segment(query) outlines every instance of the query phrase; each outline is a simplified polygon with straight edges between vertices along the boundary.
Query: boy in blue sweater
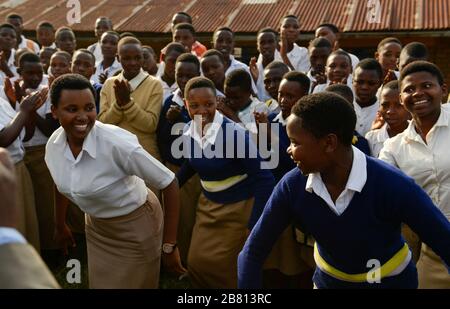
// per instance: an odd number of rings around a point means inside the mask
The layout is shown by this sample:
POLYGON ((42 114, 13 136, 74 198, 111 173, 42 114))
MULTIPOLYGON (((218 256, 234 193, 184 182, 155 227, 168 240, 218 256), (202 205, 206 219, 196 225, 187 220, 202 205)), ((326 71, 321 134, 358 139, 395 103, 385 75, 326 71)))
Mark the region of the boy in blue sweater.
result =
POLYGON ((190 80, 185 87, 185 102, 192 121, 186 126, 183 141, 183 148, 186 160, 177 175, 181 187, 193 174, 198 173, 202 188, 196 212, 196 220, 192 235, 191 244, 188 256, 188 272, 194 287, 205 288, 237 288, 237 257, 245 242, 249 231, 257 221, 274 186, 273 177, 269 170, 262 169, 263 163, 254 144, 249 137, 249 132, 221 114, 216 109, 217 105, 216 90, 213 82, 204 77, 197 77, 190 80))
POLYGON ((312 280, 317 288, 417 288, 417 271, 411 258, 411 254, 400 232, 402 222, 407 223, 449 266, 450 262, 450 224, 423 190, 398 170, 378 160, 368 157, 351 145, 356 118, 355 112, 345 99, 335 94, 325 92, 301 98, 293 108, 288 121, 287 129, 291 144, 288 151, 299 168, 290 172, 279 182, 265 207, 262 215, 252 231, 238 259, 239 288, 259 287, 261 283, 261 273, 262 265, 274 242, 287 225, 293 223, 311 234, 315 239, 314 257, 317 267, 312 280))

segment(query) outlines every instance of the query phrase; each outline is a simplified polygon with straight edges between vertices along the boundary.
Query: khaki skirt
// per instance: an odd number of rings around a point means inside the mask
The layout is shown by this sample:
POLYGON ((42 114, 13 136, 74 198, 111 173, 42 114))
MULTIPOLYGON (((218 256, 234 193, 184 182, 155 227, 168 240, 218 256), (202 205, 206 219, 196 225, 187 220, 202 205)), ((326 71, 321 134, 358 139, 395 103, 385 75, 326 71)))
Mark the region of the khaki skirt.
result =
POLYGON ((15 164, 15 168, 17 181, 17 202, 18 224, 18 229, 24 236, 31 245, 35 248, 37 252, 40 252, 39 232, 37 216, 36 212, 33 185, 28 171, 23 160, 15 164))
POLYGON ((315 267, 313 255, 313 248, 299 243, 295 240, 293 227, 289 226, 282 233, 272 249, 264 265, 264 269, 276 269, 285 275, 290 276, 299 275, 306 272, 311 272, 315 267))
POLYGON ((44 159, 45 153, 45 145, 26 147, 24 161, 31 177, 34 191, 35 204, 37 217, 39 225, 39 232, 40 246, 42 250, 51 249, 59 249, 54 239, 55 221, 54 198, 54 185, 53 180, 44 159))
POLYGON ((251 214, 254 202, 254 198, 231 204, 220 204, 210 201, 201 193, 199 200, 196 216, 196 220, 192 234, 191 244, 188 256, 188 273, 192 283, 195 288, 237 288, 237 260, 239 252, 241 251, 246 240, 248 231, 247 225, 251 214))
MULTIPOLYGON (((190 246, 193 228, 195 223, 196 211, 199 198, 202 189, 201 188, 200 180, 197 173, 187 181, 180 189, 180 208, 178 229, 177 236, 177 242, 181 259, 185 266, 187 262, 188 253, 190 246)), ((166 165, 172 172, 177 173, 179 169, 179 167, 170 163, 166 163, 166 165)))
POLYGON ((450 289, 450 275, 441 258, 429 247, 423 242, 420 257, 417 265, 419 284, 419 289, 450 289))
POLYGON ((88 215, 86 217, 86 232, 88 259, 89 281, 90 288, 111 288, 115 289, 142 288, 158 288, 159 279, 163 223, 163 215, 160 203, 154 194, 149 190, 147 201, 139 208, 127 215, 105 219, 94 218, 88 215))

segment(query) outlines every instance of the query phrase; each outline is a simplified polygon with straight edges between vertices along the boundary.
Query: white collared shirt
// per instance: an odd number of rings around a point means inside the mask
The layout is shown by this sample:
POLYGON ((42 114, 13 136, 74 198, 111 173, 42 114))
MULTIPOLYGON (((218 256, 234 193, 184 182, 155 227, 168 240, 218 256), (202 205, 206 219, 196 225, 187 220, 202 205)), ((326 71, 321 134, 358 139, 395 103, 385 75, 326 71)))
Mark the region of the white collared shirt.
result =
POLYGON ((260 101, 256 98, 255 97, 251 97, 251 103, 246 107, 242 110, 238 112, 237 116, 241 121, 244 127, 253 133, 257 133, 257 128, 254 113, 255 112, 268 114, 269 113, 269 109, 266 104, 260 101))
MULTIPOLYGON (((7 65, 10 70, 13 74, 14 76, 12 77, 13 81, 15 78, 16 80, 18 76, 16 66, 15 68, 14 62, 15 50, 13 49, 12 48, 9 59, 7 61, 7 65)), ((0 71, 0 86, 4 87, 4 80, 9 77, 1 70, 0 71)))
POLYGON ((366 156, 358 149, 352 146, 353 152, 353 161, 351 171, 345 188, 336 200, 336 203, 333 202, 325 184, 323 182, 320 173, 309 174, 306 184, 305 190, 311 193, 313 192, 325 201, 332 211, 338 216, 342 215, 347 208, 356 192, 361 192, 367 180, 367 168, 366 156))
POLYGON ((103 61, 103 55, 101 49, 101 44, 100 42, 96 42, 98 43, 93 44, 91 48, 93 48, 92 53, 93 53, 95 57, 96 65, 97 65, 103 61))
POLYGON ((96 66, 96 70, 94 75, 90 78, 96 83, 100 83, 99 77, 102 73, 106 74, 108 78, 113 76, 116 72, 122 69, 122 67, 120 63, 117 59, 115 59, 112 65, 108 68, 104 69, 102 62, 103 61, 97 62, 96 66))
POLYGON ((24 35, 21 35, 21 42, 18 46, 18 49, 26 48, 30 50, 36 54, 39 54, 40 49, 38 44, 35 42, 26 38, 24 35), (29 42, 31 43, 28 43, 29 42), (29 46, 30 45, 32 46, 29 46))
POLYGON ((183 107, 184 107, 184 101, 182 96, 181 95, 181 91, 178 87, 173 94, 172 102, 176 103, 178 106, 183 107))
POLYGON ((266 91, 264 81, 264 71, 263 62, 262 64, 263 58, 261 54, 260 54, 256 63, 258 70, 258 79, 256 83, 257 93, 258 99, 264 102, 270 99, 271 98, 270 94, 266 91))
POLYGON ((372 126, 372 124, 375 119, 380 106, 378 99, 376 102, 369 106, 362 108, 355 100, 353 103, 354 109, 357 117, 357 121, 355 129, 361 136, 365 136, 370 130, 372 126))
POLYGON ((209 145, 214 145, 218 134, 221 128, 224 118, 222 114, 217 111, 216 110, 213 121, 205 127, 203 136, 199 133, 203 130, 201 130, 201 122, 196 120, 199 117, 195 117, 190 123, 189 126, 182 135, 192 137, 203 150, 209 145))
MULTIPOLYGON (((305 73, 310 69, 310 63, 308 51, 306 48, 298 46, 295 42, 293 48, 287 55, 295 71, 297 71, 305 73)), ((275 52, 275 60, 279 61, 283 61, 280 53, 277 49, 275 52)))
POLYGON ((450 220, 450 157, 449 153, 450 143, 450 112, 445 108, 441 108, 441 113, 436 123, 427 134, 425 143, 420 135, 416 132, 414 119, 411 121, 405 131, 386 141, 383 148, 380 153, 379 158, 397 167, 414 179, 417 184, 423 188, 446 217, 450 220))
POLYGON ((135 91, 138 86, 150 75, 141 68, 139 73, 133 79, 129 80, 128 80, 124 77, 123 72, 119 74, 118 79, 121 80, 127 80, 130 86, 131 90, 131 92, 135 91))
MULTIPOLYGON (((6 148, 9 152, 14 163, 15 164, 23 160, 24 154, 24 146, 22 141, 25 135, 25 129, 22 129, 18 137, 9 145, 6 148)), ((0 99, 0 131, 4 129, 16 116, 17 114, 16 110, 14 110, 9 102, 1 98, 0 99)))
POLYGON ((281 112, 281 109, 279 105, 278 101, 272 98, 271 98, 265 102, 265 104, 268 108, 269 109, 269 113, 277 113, 281 112))
MULTIPOLYGON (((226 70, 225 75, 226 76, 227 76, 233 71, 238 69, 242 69, 246 71, 251 75, 249 67, 245 64, 235 59, 236 58, 232 55, 229 56, 231 61, 229 68, 226 70)), ((252 85, 252 89, 255 94, 259 93, 258 92, 258 89, 252 78, 251 79, 252 85)))
POLYGON ((284 119, 281 110, 273 120, 274 121, 276 121, 283 125, 281 126, 286 126, 287 124, 287 119, 284 119))
POLYGON ((386 123, 379 129, 368 131, 365 137, 367 140, 373 157, 378 158, 380 152, 383 147, 385 141, 389 139, 390 138, 387 129, 387 123, 386 123))
POLYGON ((54 181, 59 191, 77 205, 87 214, 100 218, 110 218, 125 215, 130 213, 142 205, 145 201, 148 193, 146 183, 150 186, 160 190, 165 188, 172 182, 175 177, 173 173, 143 149, 135 135, 121 128, 96 121, 94 125, 84 141, 82 150, 76 159, 74 158, 67 141, 66 133, 62 127, 56 130, 50 138, 46 147, 45 160, 54 181))
POLYGON ((165 100, 175 92, 178 87, 177 83, 175 82, 170 86, 163 80, 161 76, 157 76, 156 79, 161 83, 163 90, 163 102, 165 102, 165 100))

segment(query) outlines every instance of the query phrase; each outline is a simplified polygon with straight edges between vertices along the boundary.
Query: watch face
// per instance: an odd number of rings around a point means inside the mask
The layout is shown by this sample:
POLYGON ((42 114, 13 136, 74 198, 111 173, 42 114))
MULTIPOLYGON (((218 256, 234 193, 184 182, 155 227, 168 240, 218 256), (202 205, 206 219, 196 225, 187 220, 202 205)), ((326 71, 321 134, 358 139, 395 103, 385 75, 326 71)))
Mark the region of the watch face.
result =
POLYGON ((167 254, 169 254, 173 252, 175 245, 173 244, 163 244, 162 251, 167 254))

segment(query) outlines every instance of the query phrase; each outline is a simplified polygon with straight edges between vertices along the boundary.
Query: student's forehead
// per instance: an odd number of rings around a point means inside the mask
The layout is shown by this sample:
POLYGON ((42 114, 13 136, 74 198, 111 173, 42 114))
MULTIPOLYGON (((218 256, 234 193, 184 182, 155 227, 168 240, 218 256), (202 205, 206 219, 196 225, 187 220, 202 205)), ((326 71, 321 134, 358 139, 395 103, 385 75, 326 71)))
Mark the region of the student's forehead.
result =
POLYGON ((183 61, 181 62, 177 62, 176 65, 177 70, 182 70, 189 71, 187 70, 197 71, 198 69, 197 65, 191 62, 187 62, 183 61))
POLYGON ((53 32, 53 29, 47 26, 42 26, 38 28, 38 31, 41 32, 53 32))
POLYGON ((15 30, 8 27, 4 27, 0 28, 0 33, 4 34, 2 33, 14 34, 12 35, 16 36, 16 32, 15 30))
POLYGON ((110 23, 109 21, 104 19, 101 19, 96 21, 96 26, 98 27, 102 27, 109 28, 110 23))
POLYGON ((74 58, 75 61, 86 61, 90 63, 95 62, 91 55, 83 52, 77 52, 74 58))
POLYGON ((325 35, 331 35, 329 34, 335 35, 335 34, 332 30, 332 29, 326 26, 323 26, 316 29, 316 34, 324 36, 325 35))
POLYGON ((63 31, 59 33, 58 38, 59 39, 74 39, 75 37, 75 36, 72 32, 68 31, 63 31))
POLYGON ((73 105, 77 105, 81 106, 87 104, 87 103, 91 103, 95 100, 91 91, 88 87, 84 89, 62 89, 59 104, 73 105))
POLYGON ((404 77, 401 83, 402 89, 405 84, 418 83, 430 82, 439 83, 437 77, 431 73, 427 71, 420 71, 412 73, 411 73, 404 77))
POLYGON ((201 64, 206 66, 209 65, 217 65, 222 64, 222 63, 218 55, 212 55, 205 57, 201 59, 201 64))
POLYGON ((214 93, 212 88, 208 87, 202 87, 198 88, 194 88, 189 90, 188 95, 188 99, 193 100, 198 100, 201 98, 212 99, 210 100, 215 99, 215 93, 214 93))
POLYGON ((399 94, 399 90, 398 89, 384 88, 383 88, 381 92, 381 97, 380 95, 381 100, 392 100, 394 97, 397 101, 399 98, 398 99, 399 94))
POLYGON ((373 69, 364 69, 360 67, 357 67, 354 72, 355 78, 360 79, 364 78, 371 79, 376 79, 378 80, 379 78, 377 70, 373 69))
POLYGON ((310 50, 310 54, 315 55, 329 55, 331 52, 331 48, 325 47, 311 47, 310 50))
POLYGON ((125 44, 121 46, 120 51, 121 53, 132 52, 142 52, 142 48, 141 45, 134 43, 128 43, 130 44, 125 44))
POLYGON ((276 38, 276 37, 275 33, 271 32, 263 32, 258 35, 258 40, 275 40, 276 38))
POLYGON ((282 20, 282 25, 299 25, 299 23, 298 19, 291 17, 287 17, 282 20))
POLYGON ((32 70, 37 70, 42 69, 42 64, 39 62, 24 61, 22 65, 22 69, 25 71, 32 70))
POLYGON ((117 41, 115 42, 119 41, 119 37, 116 35, 109 33, 105 32, 102 36, 102 41, 117 41))
POLYGON ((387 42, 381 46, 381 50, 398 50, 400 51, 402 47, 401 46, 399 43, 395 42, 387 42))
POLYGON ((218 39, 233 39, 233 35, 230 31, 226 30, 221 30, 217 32, 216 33, 215 38, 218 39))
POLYGON ((8 22, 14 25, 18 25, 22 24, 22 22, 20 18, 14 17, 9 17, 11 18, 7 18, 7 22, 8 22))
POLYGON ((337 63, 337 62, 341 63, 343 62, 350 63, 350 61, 349 57, 346 56, 341 54, 332 54, 334 55, 330 55, 327 60, 327 63, 337 63))
POLYGON ((61 62, 69 64, 70 62, 65 56, 61 55, 52 55, 51 60, 51 62, 61 62))
POLYGON ((266 78, 282 78, 282 77, 287 71, 282 69, 282 68, 277 67, 273 67, 273 68, 266 69, 264 74, 266 78))
POLYGON ((300 91, 302 90, 302 86, 298 82, 294 81, 290 81, 286 79, 282 79, 281 83, 280 84, 280 90, 282 89, 285 91, 293 91, 295 92, 300 91))
POLYGON ((189 21, 188 17, 182 14, 175 14, 172 19, 173 26, 174 25, 175 25, 179 23, 185 22, 188 23, 189 21))
POLYGON ((187 35, 191 36, 193 35, 191 31, 187 29, 176 29, 174 35, 187 35))

